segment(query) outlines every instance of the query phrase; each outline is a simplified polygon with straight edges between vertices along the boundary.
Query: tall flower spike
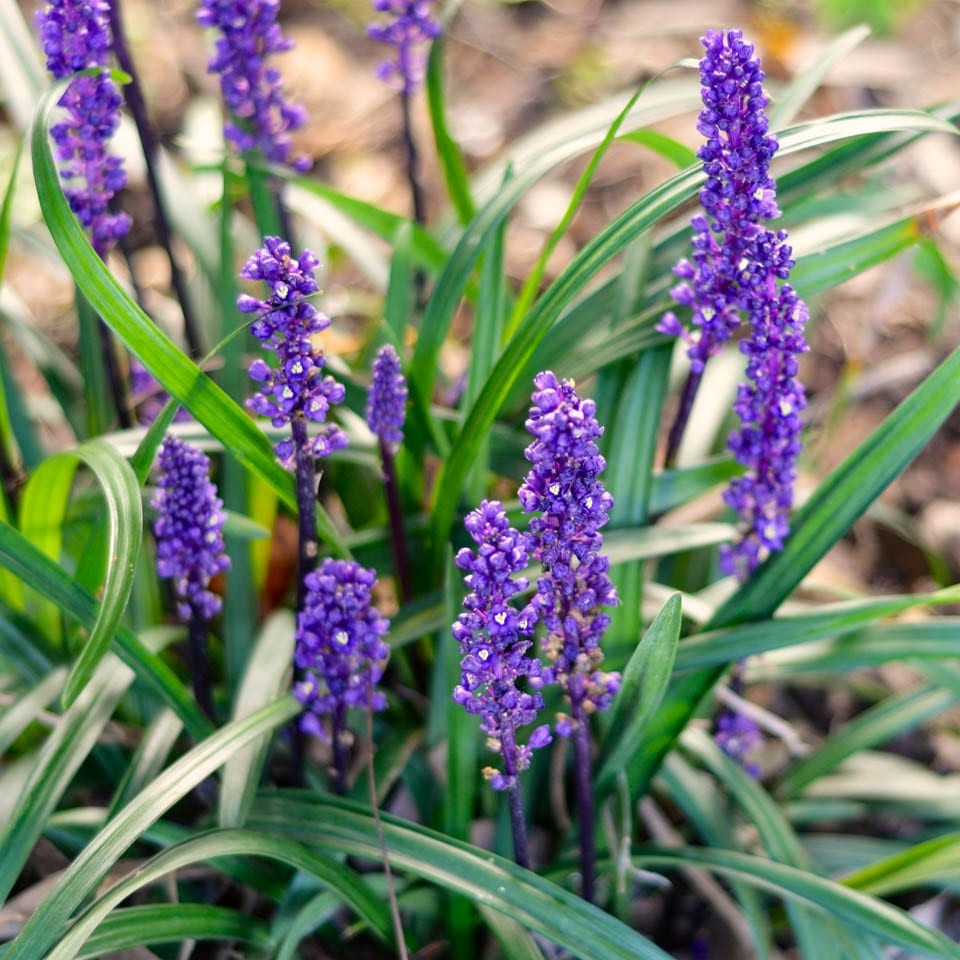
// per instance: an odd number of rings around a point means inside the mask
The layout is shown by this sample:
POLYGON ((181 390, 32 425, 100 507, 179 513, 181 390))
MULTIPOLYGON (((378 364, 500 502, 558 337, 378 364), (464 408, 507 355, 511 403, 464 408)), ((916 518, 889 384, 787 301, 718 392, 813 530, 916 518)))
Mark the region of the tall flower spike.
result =
POLYGON ((301 157, 291 160, 292 145, 290 133, 303 126, 307 117, 304 108, 285 99, 279 71, 266 65, 271 55, 289 50, 293 43, 283 36, 277 20, 280 0, 201 0, 197 15, 198 24, 219 31, 215 54, 208 64, 208 72, 219 74, 222 94, 227 108, 238 121, 225 124, 225 135, 242 152, 258 148, 270 162, 290 165, 301 171, 310 168, 310 158, 301 157))
POLYGON ((295 687, 295 696, 306 708, 300 722, 302 729, 328 740, 337 740, 345 731, 346 710, 355 707, 368 707, 377 711, 385 706, 385 696, 375 689, 382 675, 390 650, 383 638, 390 625, 372 604, 372 589, 377 583, 375 570, 364 568, 355 562, 325 558, 319 568, 305 577, 306 590, 304 606, 298 617, 296 637, 295 662, 305 675, 295 687), (331 718, 332 732, 324 727, 323 718, 331 718))
POLYGON ((388 444, 400 444, 403 439, 403 427, 406 413, 405 408, 408 392, 399 357, 393 347, 388 344, 381 348, 373 363, 373 374, 366 409, 366 420, 370 429, 379 439, 388 444))
POLYGON ((157 569, 159 577, 171 579, 178 602, 178 612, 183 620, 208 620, 221 610, 221 599, 209 590, 210 579, 230 568, 230 562, 225 553, 222 532, 225 516, 216 488, 209 478, 209 459, 202 451, 177 438, 167 436, 161 447, 158 458, 160 474, 152 505, 157 513, 154 529, 157 545, 157 569))
POLYGON ((565 737, 591 712, 607 708, 620 683, 619 674, 598 670, 603 657, 599 642, 611 619, 601 608, 616 605, 618 598, 608 573, 609 561, 602 553, 603 539, 600 529, 607 521, 613 501, 598 477, 607 466, 596 443, 604 431, 595 418, 595 402, 579 397, 571 381, 560 382, 552 371, 538 373, 526 428, 535 438, 524 454, 533 465, 518 493, 524 512, 536 514, 529 524, 534 557, 543 565, 535 603, 546 629, 544 648, 550 664, 544 671, 544 681, 561 684, 571 703, 573 720, 562 717, 555 730, 565 737))
MULTIPOLYGON (((266 237, 262 248, 249 259, 240 274, 243 278, 265 282, 270 290, 265 300, 242 294, 236 303, 241 312, 258 314, 250 330, 266 349, 276 351, 278 363, 273 369, 262 359, 255 360, 249 367, 249 376, 261 386, 247 404, 258 415, 270 418, 275 427, 287 426, 299 414, 316 423, 325 423, 331 405, 342 402, 345 388, 331 377, 322 375, 326 362, 321 352, 314 348, 310 338, 330 326, 330 319, 317 311, 308 298, 319 291, 313 273, 318 262, 310 251, 304 251, 299 258, 293 259, 289 244, 276 237, 266 237)), ((309 451, 313 456, 323 457, 347 445, 346 435, 335 425, 330 424, 310 440, 309 451)), ((275 446, 277 456, 286 468, 292 469, 295 457, 294 441, 288 437, 275 446)))
MULTIPOLYGON (((105 71, 101 75, 74 77, 58 103, 67 116, 51 128, 66 198, 81 224, 89 234, 94 248, 102 258, 129 229, 130 219, 125 213, 111 213, 110 204, 114 196, 127 182, 121 158, 110 153, 107 145, 119 125, 122 97, 105 71)), ((112 48, 108 1, 52 0, 36 17, 49 71, 57 79, 63 79, 88 68, 107 66, 112 48)))
POLYGON ((743 580, 770 552, 781 550, 789 530, 797 459, 801 450, 802 412, 806 405, 805 391, 797 379, 799 355, 808 350, 803 331, 808 316, 806 307, 789 283, 778 284, 777 279, 788 277, 793 263, 785 232, 775 233, 766 229, 754 242, 747 255, 750 263, 745 273, 741 301, 750 319, 751 333, 739 346, 747 358, 747 383, 740 384, 734 407, 742 426, 731 433, 728 444, 736 459, 747 468, 747 474, 733 479, 723 498, 740 516, 741 537, 737 543, 723 546, 720 555, 721 569, 743 580))
POLYGON ((456 565, 467 573, 463 581, 471 591, 464 600, 464 610, 451 630, 462 654, 461 681, 454 691, 454 700, 472 714, 480 715, 490 748, 502 754, 503 770, 488 768, 484 771, 496 791, 514 788, 519 773, 529 765, 532 750, 551 741, 548 725, 536 727, 525 746, 517 742, 517 728, 533 723, 543 706, 540 662, 528 654, 537 617, 535 608, 529 604, 519 611, 508 602, 528 587, 527 580, 515 575, 527 566, 528 554, 524 538, 511 526, 499 501, 485 501, 465 519, 466 528, 478 549, 462 548, 456 556, 456 565))
MULTIPOLYGON (((708 179, 699 196, 707 216, 693 217, 693 264, 683 259, 674 270, 682 282, 671 291, 676 303, 692 309, 694 333, 686 333, 673 313, 666 313, 658 329, 687 339, 692 374, 680 408, 687 412, 706 361, 733 335, 745 313, 752 331, 739 347, 747 357, 747 383, 740 386, 734 407, 743 425, 731 434, 728 446, 748 473, 732 481, 724 499, 740 515, 741 539, 721 549, 721 569, 743 580, 770 552, 780 550, 788 533, 805 395, 797 379, 797 356, 808 349, 802 333, 808 310, 787 281, 794 262, 785 231, 772 232, 764 222, 779 216, 769 165, 778 145, 768 130, 761 64, 739 29, 722 32, 709 31, 701 41, 706 52, 700 64, 703 104, 698 129, 708 139, 698 153, 708 179)), ((676 429, 671 432, 671 446, 675 451, 676 429)))
POLYGON ((381 63, 376 70, 380 79, 409 95, 416 89, 423 77, 425 57, 421 49, 422 45, 440 35, 441 26, 432 16, 433 0, 374 0, 375 12, 387 14, 387 19, 382 23, 373 23, 368 28, 368 34, 372 39, 396 48, 394 57, 381 63))
POLYGON ((706 51, 699 64, 703 104, 697 129, 708 139, 698 152, 707 180, 699 195, 705 214, 693 217, 693 263, 682 259, 673 270, 682 282, 670 291, 677 304, 692 309, 695 333, 685 333, 674 313, 667 313, 658 327, 662 332, 686 338, 693 372, 702 372, 704 364, 733 335, 740 322, 740 287, 745 253, 765 220, 780 216, 775 201, 775 184, 769 174, 769 163, 779 144, 769 132, 764 110, 768 102, 761 85, 765 76, 751 44, 744 42, 739 29, 724 32, 708 31, 701 41, 706 51))

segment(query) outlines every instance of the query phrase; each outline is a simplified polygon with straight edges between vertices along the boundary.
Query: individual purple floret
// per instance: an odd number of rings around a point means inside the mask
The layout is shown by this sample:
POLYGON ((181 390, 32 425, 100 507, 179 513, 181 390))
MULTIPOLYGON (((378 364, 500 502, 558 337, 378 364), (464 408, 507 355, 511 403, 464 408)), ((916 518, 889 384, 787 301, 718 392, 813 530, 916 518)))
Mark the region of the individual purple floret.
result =
POLYGON ((406 382, 402 372, 401 361, 394 348, 389 344, 382 347, 374 360, 372 382, 369 390, 366 411, 366 420, 370 429, 379 439, 388 444, 400 444, 403 439, 403 428, 406 412, 405 408, 408 392, 406 382))
POLYGON ((306 576, 304 606, 299 614, 296 636, 295 664, 303 671, 303 679, 295 685, 295 697, 306 707, 300 722, 302 730, 321 736, 327 742, 343 735, 347 709, 354 707, 368 707, 378 711, 385 706, 385 695, 375 689, 382 675, 390 650, 383 638, 390 625, 372 604, 372 590, 377 583, 375 571, 364 568, 355 562, 325 558, 319 568, 306 576), (332 733, 324 725, 323 718, 330 718, 332 733))
POLYGON ((670 291, 677 304, 692 309, 695 333, 686 333, 674 313, 666 313, 658 328, 664 333, 685 337, 693 373, 701 373, 706 362, 733 335, 740 322, 740 287, 745 253, 766 220, 780 215, 775 200, 775 184, 769 174, 769 163, 779 144, 768 132, 768 122, 764 110, 768 102, 761 85, 765 76, 751 44, 744 42, 740 30, 708 31, 701 41, 707 52, 700 62, 702 106, 697 130, 708 139, 698 152, 707 180, 699 195, 706 216, 697 214, 691 221, 693 232, 693 263, 682 259, 673 270, 682 282, 670 291))
MULTIPOLYGON (((59 102, 67 117, 51 128, 65 194, 72 209, 91 238, 92 244, 102 258, 129 229, 131 220, 125 213, 110 213, 110 203, 115 194, 127 184, 121 157, 110 154, 107 145, 119 125, 122 97, 107 73, 101 75, 76 77, 71 81, 59 102)), ((107 66, 112 50, 108 3, 73 0, 53 0, 36 16, 49 70, 56 79, 63 79, 87 68, 107 66)))
POLYGON ((607 521, 613 500, 598 478, 607 466, 596 445, 604 430, 595 418, 595 402, 579 398, 571 381, 560 382, 551 371, 538 373, 526 428, 535 438, 524 454, 533 465, 518 493, 524 512, 535 514, 529 525, 533 556, 543 565, 534 603, 546 628, 544 649, 550 664, 543 672, 543 681, 561 684, 570 701, 574 720, 562 716, 555 729, 560 736, 570 736, 580 719, 597 710, 606 710, 619 687, 619 675, 598 670, 603 657, 599 642, 611 619, 601 608, 616 605, 618 597, 608 574, 609 561, 602 553, 603 538, 600 529, 607 521))
MULTIPOLYGON (((261 386, 247 404, 257 415, 269 417, 276 428, 289 425, 298 415, 316 423, 325 423, 331 404, 341 403, 345 394, 344 387, 329 376, 321 375, 326 363, 323 354, 312 345, 311 337, 330 326, 330 319, 317 311, 308 298, 319 291, 313 273, 318 262, 311 252, 305 251, 295 260, 288 244, 277 237, 266 237, 262 248, 250 257, 240 274, 245 278, 265 282, 269 288, 268 298, 261 300, 245 294, 238 297, 237 305, 241 312, 258 314, 250 330, 266 349, 276 351, 278 363, 273 369, 262 359, 255 360, 249 367, 249 376, 261 386)), ((309 453, 322 458, 347 445, 346 435, 335 425, 331 424, 309 440, 309 453)), ((294 465, 296 447, 291 437, 276 444, 275 450, 282 464, 290 470, 294 465)))
POLYGON ((242 152, 258 148, 269 162, 291 165, 301 171, 310 167, 310 158, 302 157, 291 160, 292 143, 290 133, 304 125, 306 118, 305 108, 284 99, 280 71, 265 65, 270 56, 290 49, 293 43, 284 37, 278 24, 279 0, 202 0, 196 16, 200 26, 217 29, 216 52, 208 65, 208 72, 219 74, 222 93, 226 106, 238 121, 225 123, 225 135, 242 152))
POLYGON ((714 739, 722 751, 741 765, 750 776, 757 777, 761 774, 759 767, 747 759, 750 753, 762 743, 762 736, 758 726, 752 719, 739 711, 724 709, 717 717, 714 739))
POLYGON ((790 247, 785 244, 785 233, 766 230, 754 242, 749 254, 750 264, 744 275, 742 301, 750 320, 752 334, 739 345, 748 359, 746 372, 749 382, 740 385, 734 407, 743 425, 731 433, 728 445, 738 461, 748 468, 745 475, 732 479, 723 499, 740 517, 742 534, 738 543, 721 547, 720 568, 742 580, 771 552, 781 550, 789 530, 797 460, 801 450, 802 412, 806 405, 805 391, 797 379, 799 355, 808 350, 803 331, 809 313, 789 283, 778 284, 776 279, 788 276, 793 263, 790 247))
POLYGON ((439 36, 442 27, 432 16, 433 0, 374 0, 374 11, 388 15, 384 22, 371 24, 368 28, 368 34, 373 40, 393 46, 396 52, 393 58, 379 63, 377 71, 379 78, 402 91, 406 95, 411 94, 422 80, 426 60, 421 45, 439 36))
POLYGON ((467 572, 464 581, 470 592, 464 600, 464 610, 451 630, 462 651, 461 680, 452 698, 470 713, 482 717, 481 729, 488 735, 488 746, 502 755, 503 771, 488 767, 484 772, 495 790, 506 790, 516 786, 518 774, 529 765, 532 750, 551 742, 548 725, 535 728, 525 746, 517 742, 517 728, 533 723, 543 706, 540 662, 528 654, 538 613, 531 603, 519 610, 510 604, 510 599, 528 588, 528 580, 515 575, 527 566, 528 554, 524 537, 511 527, 500 502, 486 500, 464 520, 466 528, 478 549, 462 548, 455 557, 457 566, 467 572))
POLYGON ((209 478, 209 459, 202 451, 177 438, 167 437, 161 446, 158 459, 160 474, 152 504, 157 513, 154 529, 157 547, 157 572, 160 577, 172 579, 180 616, 186 621, 196 620, 207 621, 221 609, 221 599, 209 590, 210 579, 230 568, 230 562, 225 553, 222 532, 225 516, 216 488, 209 478))

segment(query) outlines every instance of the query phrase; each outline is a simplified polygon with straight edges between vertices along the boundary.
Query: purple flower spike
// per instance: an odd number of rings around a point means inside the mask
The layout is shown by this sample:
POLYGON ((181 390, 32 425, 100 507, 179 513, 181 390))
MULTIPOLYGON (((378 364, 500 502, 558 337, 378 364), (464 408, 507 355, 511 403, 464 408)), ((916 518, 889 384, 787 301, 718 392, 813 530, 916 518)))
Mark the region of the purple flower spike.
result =
POLYGON ((380 79, 408 95, 412 94, 423 78, 425 56, 419 47, 440 35, 441 26, 432 16, 433 0, 374 0, 375 12, 388 14, 386 22, 370 24, 367 34, 374 40, 394 47, 396 51, 394 58, 382 62, 378 67, 377 73, 380 79))
MULTIPOLYGON (((600 529, 607 521, 613 500, 598 478, 607 466, 596 443, 604 431, 595 418, 595 402, 579 398, 571 381, 560 382, 552 372, 538 373, 526 428, 535 438, 524 454, 533 465, 518 493, 524 512, 537 514, 529 524, 534 556, 543 567, 534 603, 547 630, 543 647, 551 665, 543 671, 544 681, 561 684, 570 700, 574 717, 607 709, 620 684, 619 673, 606 673, 597 669, 604 656, 598 644, 611 619, 600 608, 617 604, 618 597, 608 574, 609 561, 602 553, 603 539, 600 529)), ((560 736, 570 736, 577 722, 562 717, 555 729, 560 736)))
POLYGON ((230 568, 230 562, 224 551, 222 528, 226 518, 215 486, 209 479, 209 459, 202 451, 177 438, 167 437, 160 448, 158 489, 152 503, 157 513, 154 529, 157 545, 157 570, 159 577, 172 579, 174 591, 179 601, 178 613, 185 621, 210 619, 221 609, 221 599, 208 589, 211 579, 230 568))
POLYGON ((484 772, 495 790, 505 790, 515 785, 518 774, 529 765, 532 750, 551 742, 548 725, 536 727, 525 746, 517 743, 517 728, 534 722, 543 706, 541 664, 528 654, 538 613, 532 604, 518 610, 508 601, 529 587, 526 579, 514 576, 528 565, 528 553, 524 537, 511 527, 499 501, 485 501, 465 519, 466 528, 478 547, 476 551, 463 547, 456 556, 456 565, 467 572, 464 581, 471 592, 464 598, 464 609, 451 629, 462 653, 460 684, 455 688, 453 699, 470 713, 482 717, 481 729, 488 735, 488 746, 502 755, 504 771, 488 767, 484 772))
MULTIPOLYGON (((248 374, 260 387, 246 405, 255 413, 269 418, 275 427, 289 425, 298 415, 316 423, 325 423, 331 405, 342 402, 345 394, 344 387, 329 376, 321 375, 327 361, 312 344, 311 337, 329 326, 330 319, 317 311, 307 298, 319 291, 313 274, 318 262, 311 252, 305 250, 298 259, 293 258, 288 244, 276 237, 266 237, 262 248, 249 258, 241 273, 242 278, 264 281, 270 289, 267 298, 262 300, 242 294, 236 303, 241 312, 258 314, 250 330, 266 349, 277 352, 277 365, 273 369, 262 359, 254 360, 248 374)), ((346 436, 336 425, 331 424, 311 439, 308 450, 316 457, 324 457, 348 444, 346 436)), ((281 462, 288 470, 294 466, 295 452, 293 440, 284 440, 274 447, 281 462)))
POLYGON ((797 378, 797 356, 808 349, 802 333, 808 311, 787 281, 794 263, 785 231, 772 232, 764 223, 780 215, 768 166, 779 144, 768 131, 760 62, 738 29, 719 33, 710 30, 701 41, 706 51, 700 65, 703 104, 698 129, 708 139, 699 152, 707 179, 699 197, 707 215, 693 217, 693 263, 682 259, 673 271, 683 281, 671 291, 675 302, 692 310, 694 332, 685 332, 674 314, 666 313, 658 329, 686 339, 693 378, 701 375, 706 362, 735 333, 745 313, 751 325, 751 334, 739 347, 747 357, 747 383, 740 386, 734 407, 743 425, 731 434, 728 446, 748 473, 733 480, 724 498, 741 518, 741 539, 720 551, 721 569, 743 580, 773 551, 781 550, 788 532, 805 397, 797 378))
POLYGON ((369 428, 379 439, 388 444, 400 444, 403 439, 403 427, 406 413, 405 408, 408 392, 399 357, 393 347, 388 344, 381 348, 374 361, 372 382, 369 390, 366 411, 366 418, 369 428))
POLYGON ((768 132, 768 123, 764 110, 768 102, 762 87, 764 76, 752 45, 743 41, 741 30, 708 31, 701 41, 707 52, 699 63, 703 105, 697 129, 708 139, 698 152, 707 180, 699 196, 706 215, 693 217, 693 263, 682 259, 673 271, 682 282, 670 292, 677 303, 693 310, 693 325, 699 331, 688 335, 671 312, 665 315, 659 327, 661 332, 686 338, 693 373, 702 372, 704 364, 733 334, 740 324, 739 300, 743 258, 764 220, 780 216, 775 201, 775 183, 769 175, 769 163, 779 144, 768 132))
POLYGON ((750 382, 739 386, 734 408, 741 421, 741 428, 732 432, 728 444, 736 459, 749 469, 745 475, 732 480, 723 498, 740 516, 742 535, 737 544, 723 546, 720 555, 721 569, 743 580, 770 552, 782 550, 789 528, 797 459, 801 450, 802 412, 806 405, 805 391, 797 379, 798 356, 808 350, 803 331, 808 314, 806 307, 789 284, 777 285, 776 278, 787 276, 792 265, 791 248, 784 243, 785 234, 766 231, 754 244, 752 261, 744 283, 743 301, 751 323, 751 335, 739 345, 748 359, 746 374, 750 382))
POLYGON ((756 723, 744 714, 733 710, 725 709, 719 714, 716 724, 715 741, 722 751, 741 765, 750 776, 759 778, 760 772, 759 767, 747 759, 750 753, 762 743, 762 735, 756 723))
POLYGON ((331 735, 322 722, 324 717, 330 717, 333 729, 341 733, 347 708, 368 707, 375 710, 383 709, 386 704, 384 694, 374 689, 381 678, 390 650, 383 638, 390 625, 372 604, 372 590, 377 582, 375 572, 354 562, 325 558, 319 568, 306 576, 304 606, 298 617, 296 637, 295 663, 304 673, 304 679, 295 685, 295 697, 306 707, 300 723, 303 730, 320 736, 329 743, 331 735))
POLYGON ((279 0, 201 0, 197 15, 198 24, 219 31, 215 54, 208 64, 208 72, 219 74, 222 94, 227 108, 241 122, 225 124, 225 135, 242 153, 258 147, 268 161, 292 166, 300 172, 309 168, 310 159, 302 156, 291 161, 291 132, 302 127, 306 119, 305 109, 284 99, 280 71, 265 65, 270 55, 291 49, 293 43, 284 37, 278 24, 279 0))
MULTIPOLYGON (((59 103, 67 115, 51 129, 61 176, 65 183, 64 193, 73 211, 88 234, 97 253, 103 257, 130 228, 130 219, 125 213, 110 213, 110 203, 116 193, 126 185, 126 176, 120 157, 110 154, 107 145, 119 125, 122 97, 107 73, 96 76, 77 77, 70 82, 59 103)), ((47 68, 56 79, 63 79, 88 68, 107 66, 113 49, 109 22, 109 5, 106 1, 52 0, 36 17, 47 61, 47 68)))

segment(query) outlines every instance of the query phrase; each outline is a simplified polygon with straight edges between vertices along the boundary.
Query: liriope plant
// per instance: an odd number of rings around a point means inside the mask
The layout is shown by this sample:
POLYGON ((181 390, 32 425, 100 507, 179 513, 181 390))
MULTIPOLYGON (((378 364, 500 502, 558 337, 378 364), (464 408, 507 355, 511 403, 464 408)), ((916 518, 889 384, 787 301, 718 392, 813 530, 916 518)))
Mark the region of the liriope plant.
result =
MULTIPOLYGON (((21 395, 5 339, 0 345, 0 953, 7 958, 98 956, 139 947, 162 957, 207 942, 254 956, 395 955, 622 958, 781 956, 784 943, 806 958, 877 957, 889 946, 932 958, 960 956, 945 933, 885 899, 900 892, 949 888, 957 863, 955 780, 875 747, 948 711, 960 697, 957 619, 937 609, 957 601, 954 587, 923 594, 809 598, 807 575, 923 449, 960 401, 960 354, 950 353, 795 510, 794 488, 805 435, 804 328, 817 322, 816 296, 919 243, 937 251, 925 224, 948 202, 934 196, 908 212, 890 204, 823 249, 805 249, 771 222, 801 223, 807 198, 835 197, 854 174, 874 188, 886 162, 923 134, 956 132, 957 104, 926 110, 869 109, 790 125, 827 70, 865 36, 851 30, 771 103, 757 51, 737 29, 706 32, 698 86, 674 68, 630 94, 527 135, 488 168, 470 172, 448 125, 442 50, 455 13, 419 3, 378 3, 371 35, 397 51, 380 73, 400 94, 410 216, 335 190, 313 172, 292 138, 311 121, 286 95, 274 55, 288 49, 276 0, 203 0, 196 20, 208 29, 226 117, 217 208, 204 209, 198 179, 211 171, 182 168, 175 187, 150 125, 118 0, 48 2, 38 21, 53 88, 30 53, 19 9, 3 0, 0 75, 10 117, 30 116, 31 175, 49 239, 34 240, 63 262, 77 288, 78 351, 69 357, 13 307, 1 317, 13 343, 26 344, 75 442, 49 451, 29 397, 21 395), (122 187, 121 162, 109 153, 123 97, 144 143, 158 240, 166 248, 183 326, 152 317, 113 251, 131 217, 106 196, 122 187), (887 694, 811 749, 792 725, 750 699, 753 682, 848 684, 853 669, 909 660, 916 686, 887 694), (657 151, 679 167, 598 233, 548 282, 548 265, 614 140, 657 151), (337 356, 311 244, 318 228, 379 278, 357 355, 337 356), (508 268, 510 214, 531 188, 567 159, 589 157, 569 203, 526 283, 514 284, 508 268), (684 459, 684 436, 699 426, 697 397, 740 416, 725 454, 684 459), (424 181, 413 108, 423 80, 442 184, 424 181), (440 362, 458 311, 472 323, 463 383, 448 382, 440 362), (745 379, 734 396, 704 397, 711 369, 741 352, 745 379), (856 824, 875 813, 901 816, 910 834, 860 837, 856 824), (700 107, 685 144, 652 128, 658 120, 688 115, 700 107), (715 492, 727 506, 695 522, 684 509, 715 492), (429 217, 425 196, 448 198, 450 216, 429 217), (215 251, 192 229, 217 217, 215 251), (693 903, 689 925, 656 921, 693 903), (775 762, 759 748, 765 740, 784 744, 775 762), (46 876, 51 848, 61 873, 46 876)), ((23 241, 12 175, 0 214, 0 265, 23 241)))

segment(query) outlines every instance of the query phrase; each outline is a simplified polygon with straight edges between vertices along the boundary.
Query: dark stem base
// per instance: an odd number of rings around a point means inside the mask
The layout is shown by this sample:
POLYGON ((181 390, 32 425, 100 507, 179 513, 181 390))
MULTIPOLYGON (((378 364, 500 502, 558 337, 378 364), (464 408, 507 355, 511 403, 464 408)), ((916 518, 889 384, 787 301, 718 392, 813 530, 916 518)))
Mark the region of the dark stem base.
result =
POLYGON ((387 503, 396 574, 402 602, 411 599, 413 593, 410 560, 406 541, 402 507, 394 455, 388 444, 381 439, 379 442, 385 491, 387 503))
POLYGON ((688 376, 683 388, 677 413, 669 433, 664 465, 667 469, 676 466, 676 460, 683 437, 703 375, 703 371, 697 372, 691 371, 688 376))
POLYGON ((194 608, 188 626, 189 659, 195 697, 198 704, 208 718, 215 723, 215 718, 207 646, 207 623, 204 617, 194 608))
POLYGON ((594 834, 594 809, 592 787, 592 769, 590 735, 588 719, 581 705, 575 705, 571 710, 575 725, 573 737, 574 748, 575 789, 578 811, 578 819, 580 828, 581 890, 582 899, 592 903, 594 890, 596 856, 594 834))
MULTIPOLYGON (((413 218, 416 223, 422 225, 426 224, 426 209, 424 192, 419 177, 419 157, 413 130, 411 103, 410 93, 403 91, 400 95, 403 120, 403 136, 406 155, 406 172, 411 195, 413 218)), ((423 270, 417 269, 414 276, 417 309, 422 310, 426 302, 426 277, 423 270)))
POLYGON ((109 5, 113 45, 118 64, 129 76, 130 80, 123 88, 125 98, 134 120, 143 149, 147 179, 154 207, 156 235, 167 256, 171 273, 171 284, 181 307, 184 323, 184 336, 193 359, 199 359, 204 353, 199 333, 199 327, 189 300, 186 278, 173 249, 173 235, 157 172, 157 159, 159 155, 159 145, 151 127, 139 78, 128 47, 123 29, 120 0, 113 0, 109 5))

